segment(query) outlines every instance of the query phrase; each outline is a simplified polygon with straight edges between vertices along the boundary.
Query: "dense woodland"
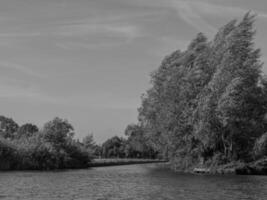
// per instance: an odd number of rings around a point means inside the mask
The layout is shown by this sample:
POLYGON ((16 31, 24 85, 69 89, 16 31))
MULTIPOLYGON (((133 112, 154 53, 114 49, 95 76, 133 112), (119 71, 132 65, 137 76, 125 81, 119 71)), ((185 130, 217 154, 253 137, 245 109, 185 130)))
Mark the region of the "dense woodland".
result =
POLYGON ((267 156, 267 80, 262 71, 263 64, 260 60, 260 50, 255 48, 254 42, 255 30, 253 26, 255 16, 247 13, 240 22, 234 20, 219 29, 213 40, 209 41, 205 35, 200 33, 193 39, 185 51, 177 50, 165 58, 158 69, 151 74, 152 87, 142 96, 142 104, 139 110, 139 122, 136 126, 143 131, 145 136, 154 149, 158 151, 172 162, 172 166, 177 169, 189 169, 196 166, 216 166, 237 161, 248 162, 267 156))

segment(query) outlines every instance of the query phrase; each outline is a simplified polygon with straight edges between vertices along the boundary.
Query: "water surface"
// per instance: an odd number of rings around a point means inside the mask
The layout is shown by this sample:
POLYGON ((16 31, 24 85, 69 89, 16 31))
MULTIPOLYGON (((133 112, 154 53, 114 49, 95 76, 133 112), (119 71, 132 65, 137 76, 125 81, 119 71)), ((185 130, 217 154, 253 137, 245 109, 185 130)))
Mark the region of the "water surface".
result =
POLYGON ((0 200, 19 199, 27 200, 31 199, 38 200, 67 200, 71 199, 88 200, 169 200, 229 200, 245 199, 250 200, 267 200, 267 176, 220 176, 180 174, 163 168, 156 164, 143 164, 141 165, 133 165, 95 168, 84 170, 74 170, 54 172, 0 172, 0 200))

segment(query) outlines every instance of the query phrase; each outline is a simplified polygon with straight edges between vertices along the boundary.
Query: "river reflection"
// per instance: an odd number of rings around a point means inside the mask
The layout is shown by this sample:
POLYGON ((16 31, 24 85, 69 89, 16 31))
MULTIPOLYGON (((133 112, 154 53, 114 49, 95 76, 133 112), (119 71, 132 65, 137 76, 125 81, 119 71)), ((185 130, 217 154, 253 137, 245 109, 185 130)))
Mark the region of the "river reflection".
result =
POLYGON ((54 172, 0 172, 0 199, 8 200, 15 199, 38 199, 50 200, 55 199, 66 200, 70 199, 89 200, 177 200, 209 200, 213 199, 224 200, 246 199, 257 200, 267 200, 267 176, 228 176, 224 175, 218 176, 208 176, 185 174, 175 173, 156 164, 144 164, 142 165, 135 165, 108 167, 94 168, 86 170, 74 170, 54 172))

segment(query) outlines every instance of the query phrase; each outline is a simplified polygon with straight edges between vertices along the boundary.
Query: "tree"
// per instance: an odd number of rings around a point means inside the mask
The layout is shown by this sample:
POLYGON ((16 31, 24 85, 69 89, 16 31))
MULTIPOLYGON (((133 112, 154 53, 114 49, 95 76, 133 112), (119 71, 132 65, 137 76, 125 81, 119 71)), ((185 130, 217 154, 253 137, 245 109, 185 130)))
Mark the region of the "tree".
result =
POLYGON ((39 130, 37 126, 33 124, 29 123, 27 123, 19 127, 19 129, 18 129, 16 137, 18 138, 23 137, 31 137, 33 134, 38 132, 39 130))
MULTIPOLYGON (((176 51, 165 58, 158 69, 152 73, 151 78, 152 87, 142 96, 142 103, 139 109, 139 123, 142 128, 144 135, 153 145, 154 149, 166 152, 175 167, 187 168, 201 164, 215 164, 237 160, 248 160, 253 158, 251 154, 255 142, 267 129, 264 119, 267 109, 267 82, 262 75, 259 49, 255 49, 253 40, 255 32, 253 26, 255 16, 247 13, 239 24, 235 19, 220 29, 213 40, 209 42, 201 32, 194 38, 185 51, 176 51)), ((130 130, 138 131, 131 126, 130 130)))
POLYGON ((124 152, 125 146, 125 141, 124 139, 117 136, 115 136, 105 141, 102 145, 102 156, 106 158, 121 158, 125 157, 125 150, 124 152))
POLYGON ((126 143, 125 151, 126 157, 138 158, 155 158, 157 153, 154 151, 150 143, 146 137, 145 136, 143 128, 139 125, 133 124, 131 124, 127 126, 125 130, 125 135, 128 136, 126 143))
POLYGON ((86 149, 93 149, 95 146, 96 145, 94 139, 93 134, 90 134, 84 137, 82 142, 86 149))
POLYGON ((1 136, 8 139, 13 139, 15 136, 15 134, 19 127, 18 125, 13 119, 5 117, 6 116, 0 116, 0 136, 1 136))
POLYGON ((0 169, 37 170, 63 169, 70 168, 83 168, 88 167, 88 163, 90 162, 92 157, 81 143, 73 139, 74 134, 72 125, 66 120, 58 118, 46 123, 41 131, 34 125, 30 124, 26 124, 20 127, 17 135, 10 127, 19 127, 17 126, 11 126, 13 121, 5 118, 0 118, 6 123, 2 123, 3 127, 2 132, 7 133, 14 132, 11 136, 4 138, 0 136, 0 169))
POLYGON ((89 154, 93 156, 97 157, 101 156, 101 147, 96 144, 94 140, 93 134, 88 134, 90 135, 85 136, 83 139, 82 143, 83 145, 86 149, 89 154))
POLYGON ((43 136, 46 142, 48 142, 54 145, 58 149, 63 147, 66 145, 68 141, 72 140, 74 135, 74 130, 71 124, 66 120, 61 119, 57 117, 52 120, 53 121, 48 122, 45 124, 42 133, 43 131, 43 136))

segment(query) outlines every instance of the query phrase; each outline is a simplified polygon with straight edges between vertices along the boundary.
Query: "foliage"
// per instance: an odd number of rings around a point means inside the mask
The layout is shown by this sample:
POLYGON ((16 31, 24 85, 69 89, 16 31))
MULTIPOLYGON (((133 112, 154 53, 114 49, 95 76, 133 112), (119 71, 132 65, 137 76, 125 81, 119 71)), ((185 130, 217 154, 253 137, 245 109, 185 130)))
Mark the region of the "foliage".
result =
MULTIPOLYGON (((74 130, 70 123, 66 120, 63 120, 59 118, 55 118, 55 119, 45 124, 43 129, 38 132, 38 128, 34 125, 30 124, 26 124, 18 128, 18 132, 12 133, 17 137, 0 138, 0 161, 1 159, 0 169, 20 169, 43 170, 55 169, 76 168, 80 168, 87 167, 91 160, 91 156, 83 145, 73 139, 74 134, 74 130)), ((4 136, 8 135, 4 131, 4 136)), ((9 121, 14 122, 10 118, 9 121)))
POLYGON ((19 127, 17 123, 13 121, 13 119, 5 117, 6 116, 0 116, 0 136, 5 137, 3 138, 11 139, 15 137, 14 133, 18 130, 19 127))
POLYGON ((101 146, 97 145, 95 141, 94 140, 93 134, 88 134, 90 135, 85 136, 83 139, 82 143, 84 147, 87 151, 88 153, 94 157, 99 158, 97 157, 101 157, 102 150, 101 146))
POLYGON ((117 136, 115 136, 105 141, 102 145, 102 157, 107 158, 121 158, 125 157, 125 153, 124 151, 125 145, 125 141, 124 139, 117 136))
POLYGON ((267 111, 267 86, 266 81, 261 70, 262 64, 259 59, 260 55, 259 49, 255 49, 253 41, 255 32, 253 25, 255 16, 247 13, 239 24, 235 19, 221 28, 212 41, 208 41, 206 37, 200 32, 185 51, 176 51, 165 58, 158 69, 151 74, 151 82, 152 86, 142 97, 142 103, 139 109, 139 125, 144 132, 145 137, 150 142, 155 150, 160 151, 170 159, 174 166, 186 169, 197 165, 227 162, 239 160, 247 161, 253 159, 252 151, 256 140, 266 131, 265 115, 267 111))
POLYGON ((44 139, 47 142, 53 144, 54 147, 58 149, 63 148, 67 144, 68 140, 72 140, 74 135, 73 128, 71 124, 66 120, 61 119, 56 117, 51 121, 46 123, 42 131, 44 139))
POLYGON ((0 138, 0 169, 4 169, 4 170, 12 168, 16 165, 16 161, 18 157, 18 153, 16 147, 13 145, 7 140, 1 137, 0 138))
POLYGON ((139 125, 133 124, 129 124, 131 125, 128 125, 125 131, 125 135, 128 136, 126 143, 125 152, 127 158, 154 158, 157 156, 157 152, 155 152, 148 140, 149 139, 145 137, 144 130, 139 125))
MULTIPOLYGON (((102 145, 101 147, 96 145, 92 148, 95 150, 95 156, 97 151, 98 153, 98 157, 107 158, 135 158, 154 159, 158 156, 158 152, 153 149, 152 145, 149 141, 147 137, 145 136, 144 131, 139 125, 133 124, 131 124, 127 126, 125 130, 125 134, 126 138, 115 136, 106 140, 102 145)), ((89 143, 91 144, 91 137, 85 137, 90 141, 89 143)))
POLYGON ((38 132, 39 130, 37 126, 33 124, 29 123, 25 123, 27 124, 24 124, 18 128, 16 137, 18 138, 25 137, 29 137, 33 136, 33 134, 38 132))

